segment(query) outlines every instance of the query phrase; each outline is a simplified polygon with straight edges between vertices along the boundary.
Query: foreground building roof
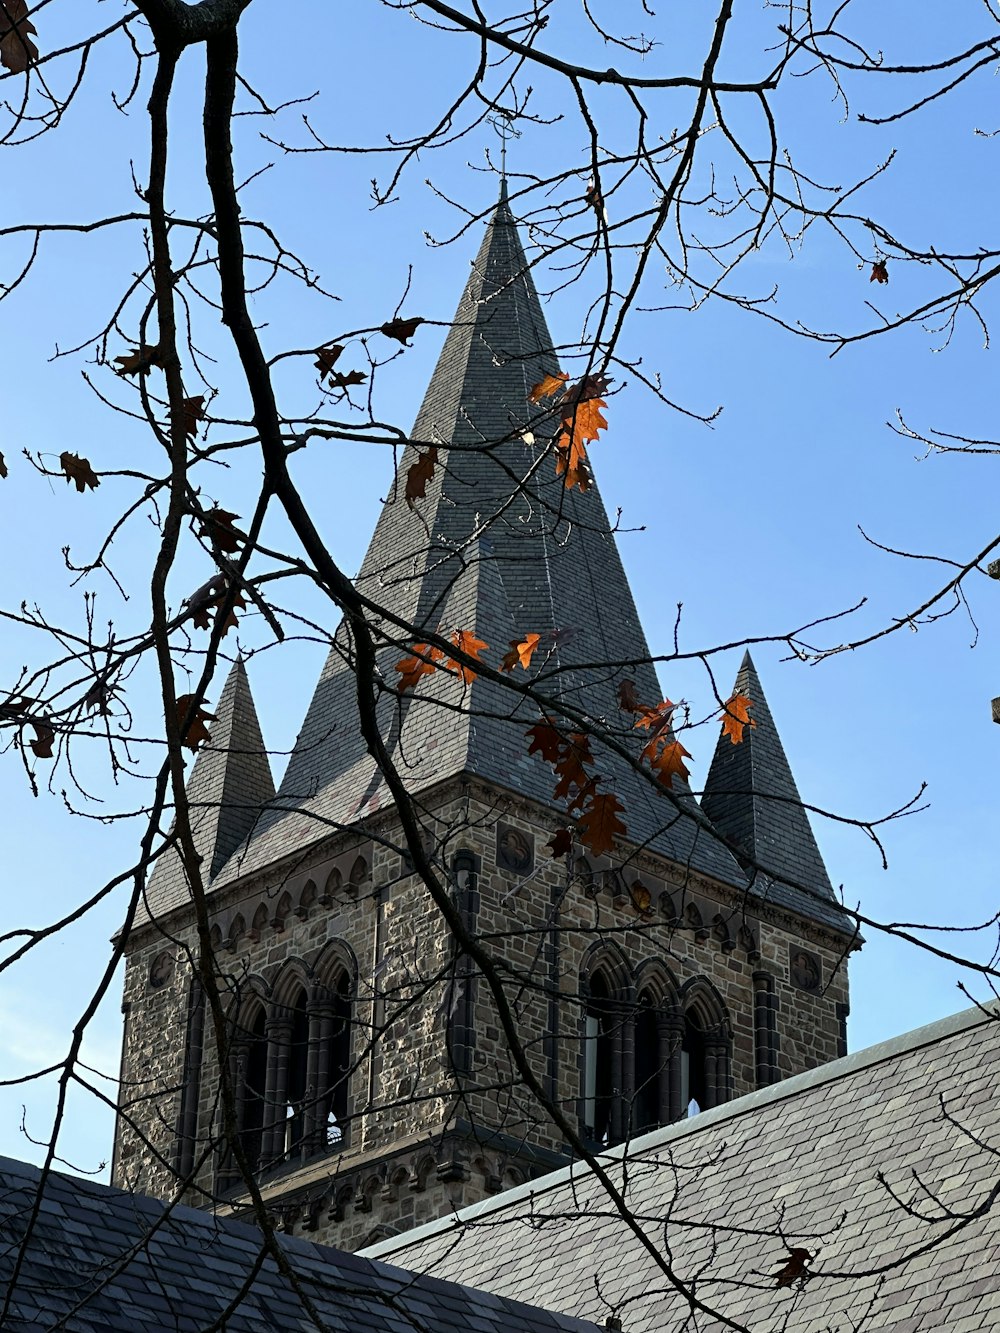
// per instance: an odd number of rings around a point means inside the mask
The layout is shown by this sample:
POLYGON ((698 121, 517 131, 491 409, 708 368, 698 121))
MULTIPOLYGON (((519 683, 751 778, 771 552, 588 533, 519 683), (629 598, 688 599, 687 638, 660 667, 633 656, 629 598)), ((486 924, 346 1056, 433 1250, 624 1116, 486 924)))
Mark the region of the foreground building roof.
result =
POLYGON ((24 1239, 38 1198, 39 1169, 0 1158, 0 1302, 9 1301, 1 1327, 11 1330, 71 1329, 83 1333, 191 1333, 221 1324, 230 1333, 316 1333, 317 1327, 336 1333, 595 1333, 595 1325, 434 1278, 413 1276, 387 1265, 287 1236, 278 1240, 301 1293, 268 1256, 258 1267, 263 1239, 255 1229, 182 1206, 168 1211, 160 1202, 88 1181, 55 1174, 48 1178, 28 1240, 24 1239), (309 1317, 309 1304, 321 1322, 309 1317))
POLYGON ((675 1277, 735 1325, 693 1315, 582 1163, 363 1251, 442 1278, 458 1276, 501 1295, 512 1295, 594 1320, 617 1317, 626 1333, 665 1333, 736 1326, 758 1333, 800 1330, 818 1333, 963 1333, 1000 1327, 1000 1116, 1000 1006, 977 1008, 811 1071, 644 1137, 606 1156, 606 1168, 644 1232, 659 1249, 669 1244, 675 1277), (807 1275, 779 1286, 775 1279, 793 1247, 811 1252, 807 1275))

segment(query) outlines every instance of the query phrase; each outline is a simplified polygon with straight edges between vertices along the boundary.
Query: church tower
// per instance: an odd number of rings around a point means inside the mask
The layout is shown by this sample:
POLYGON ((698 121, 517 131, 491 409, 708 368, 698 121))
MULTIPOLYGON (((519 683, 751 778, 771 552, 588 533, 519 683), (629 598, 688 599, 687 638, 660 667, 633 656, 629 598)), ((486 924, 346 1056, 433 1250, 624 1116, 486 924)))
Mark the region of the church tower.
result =
MULTIPOLYGON (((453 939, 407 852, 393 799, 360 734, 352 638, 338 630, 277 793, 242 661, 234 665, 188 784, 213 914, 212 937, 230 1008, 226 1061, 234 1079, 239 1136, 268 1203, 288 1228, 348 1249, 420 1223, 567 1162, 571 1150, 551 1106, 585 1143, 599 1150, 843 1054, 853 925, 838 906, 752 661, 746 656, 736 681, 756 724, 737 746, 721 735, 700 806, 689 791, 667 792, 635 764, 634 716, 621 710, 620 685, 651 706, 662 696, 598 489, 567 490, 546 451, 544 415, 529 390, 558 365, 504 188, 423 401, 399 475, 432 446, 438 459, 424 497, 407 504, 399 484, 385 503, 359 576, 359 588, 380 606, 376 723, 412 799, 425 851, 465 928, 493 957, 502 999, 453 939), (554 831, 574 824, 550 766, 525 736, 544 714, 545 699, 566 734, 594 725, 593 770, 619 803, 625 830, 603 856, 576 840, 568 855, 553 855, 554 831), (469 679, 439 669, 402 694, 396 665, 425 634, 474 633, 494 667, 512 640, 540 636, 529 668, 510 677, 536 691, 534 700, 481 673, 469 679), (520 1064, 504 1029, 517 1031, 520 1064)), ((128 944, 125 1045, 113 1182, 169 1198, 183 1184, 192 1203, 240 1210, 246 1190, 221 1140, 217 1044, 191 964, 196 944, 190 896, 180 863, 167 853, 157 864, 128 944)))

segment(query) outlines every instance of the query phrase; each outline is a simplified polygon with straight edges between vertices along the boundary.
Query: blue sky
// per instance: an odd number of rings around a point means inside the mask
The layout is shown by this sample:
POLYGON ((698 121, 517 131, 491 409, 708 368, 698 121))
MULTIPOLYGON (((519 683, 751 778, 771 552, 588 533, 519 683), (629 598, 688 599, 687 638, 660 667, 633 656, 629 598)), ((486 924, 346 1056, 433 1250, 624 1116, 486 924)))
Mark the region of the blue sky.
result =
MULTIPOLYGON (((624 373, 593 461, 608 511, 622 510, 621 550, 654 654, 669 651, 679 601, 685 650, 781 632, 868 599, 846 629, 855 638, 909 612, 940 579, 941 566, 891 557, 866 544, 858 527, 886 546, 964 560, 1000 530, 989 458, 929 457, 886 427, 898 408, 912 425, 986 437, 995 423, 995 356, 971 318, 960 321, 950 345, 919 326, 846 349, 836 357, 730 305, 710 303, 699 310, 636 311, 623 347, 692 411, 725 410, 710 428, 668 410, 624 373)), ((778 647, 753 652, 804 800, 847 817, 874 819, 907 802, 926 781, 925 810, 885 828, 888 871, 863 833, 832 821, 814 821, 832 880, 876 919, 968 925, 997 910, 994 785, 1000 730, 990 724, 989 698, 1000 693, 996 584, 975 574, 967 587, 979 642, 965 613, 811 665, 787 661, 778 647)), ((100 467, 141 466, 151 446, 141 426, 105 409, 86 386, 81 372, 125 404, 128 396, 90 352, 52 361, 53 351, 91 337, 141 259, 141 233, 123 228, 96 237, 47 240, 32 279, 0 305, 5 371, 2 449, 12 472, 0 489, 1 605, 40 604, 48 615, 81 624, 82 589, 70 589, 60 548, 82 560, 129 491, 110 477, 93 496, 37 476, 18 451, 76 449, 100 467)), ((487 128, 410 166, 394 204, 371 210, 368 178, 386 179, 389 158, 286 154, 258 136, 308 143, 298 108, 277 122, 244 121, 238 141, 238 178, 274 164, 245 190, 245 212, 266 217, 341 299, 304 298, 288 284, 257 302, 268 350, 307 346, 390 317, 410 279, 404 313, 449 320, 482 235, 478 224, 450 247, 426 243, 454 233, 463 219, 431 187, 477 211, 491 206, 497 187, 483 156, 497 144, 487 128)), ((821 80, 799 82, 778 100, 789 143, 818 179, 843 182, 897 153, 859 207, 916 244, 971 251, 995 243, 997 141, 974 133, 995 128, 993 86, 980 75, 939 107, 884 130, 857 122, 856 111, 886 109, 894 97, 890 80, 866 85, 847 119, 821 80)), ((319 89, 309 120, 329 142, 382 144, 426 124, 469 73, 473 43, 433 32, 373 1, 348 7, 304 6, 292 28, 274 31, 265 9, 249 7, 243 50, 256 87, 273 103, 319 89)), ((5 927, 41 926, 120 869, 139 839, 136 824, 99 821, 142 800, 142 781, 110 786, 100 753, 79 750, 75 774, 102 802, 57 789, 32 798, 16 753, 2 755, 0 788, 6 820, 5 927)), ((128 91, 120 44, 94 56, 88 86, 57 135, 6 155, 2 220, 85 219, 135 207, 130 161, 144 178, 143 89, 129 118, 114 110, 108 90, 128 91)), ((59 1058, 105 960, 125 903, 122 892, 0 981, 0 1062, 7 1078, 59 1058)), ((868 326, 870 300, 889 317, 919 301, 931 278, 927 269, 890 262, 890 285, 878 288, 830 233, 814 227, 800 247, 768 246, 748 259, 735 286, 762 295, 778 283, 782 310, 820 328, 868 326)), ((851 1045, 863 1046, 964 1007, 959 981, 985 991, 959 969, 871 932, 852 973, 851 1045)), ((317 445, 295 463, 332 552, 349 571, 357 567, 393 471, 386 450, 317 445)), ((976 30, 980 5, 927 6, 879 1, 848 11, 894 59, 911 60, 976 30)), ((304 641, 250 663, 267 743, 280 753, 292 744, 323 649, 304 641)), ((585 133, 556 81, 535 76, 534 110, 562 121, 527 128, 510 149, 511 173, 586 167, 585 133)), ((185 61, 172 123, 171 198, 179 212, 208 211, 197 173, 199 53, 185 61)), ((409 426, 444 334, 428 326, 378 378, 378 416, 409 426)), ((142 624, 151 530, 138 523, 115 545, 110 563, 130 584, 127 604, 107 579, 96 579, 97 621, 142 624)), ((77 1094, 63 1149, 75 1166, 96 1170, 110 1152, 111 1114, 77 1094)), ((0 1151, 36 1157, 19 1126, 25 1101, 29 1134, 46 1138, 49 1093, 34 1087, 0 1092, 0 1151)), ((587 280, 550 298, 545 311, 557 342, 578 340, 593 292, 587 280)), ((113 1076, 120 1029, 117 982, 85 1045, 87 1063, 113 1076)), ((663 43, 642 68, 660 70, 700 50, 704 35, 670 13, 660 20, 663 43)), ((744 24, 729 59, 733 78, 759 73, 756 37, 775 13, 737 5, 744 24)), ((202 483, 226 507, 245 515, 256 476, 251 459, 202 483)), ((608 65, 602 44, 573 37, 578 10, 567 4, 554 11, 549 47, 608 65)), ((44 659, 37 638, 6 627, 0 637, 2 684, 44 659)), ((687 663, 660 672, 665 694, 709 704, 703 669, 687 663)), ((105 7, 90 3, 40 16, 40 45, 64 35, 60 23, 108 22, 105 7)), ((633 132, 619 97, 595 93, 609 152, 633 132)), ((137 737, 153 726, 151 679, 139 673, 130 689, 137 737)), ((996 936, 934 935, 943 946, 988 960, 996 936)), ((194 553, 184 556, 171 589, 176 603, 206 575, 194 553)), ((692 736, 695 787, 706 773, 715 732, 692 736)), ((675 303, 661 269, 650 274, 642 306, 675 303)), ((736 672, 742 649, 715 659, 723 689, 736 672)), ((0 282, 24 248, 0 241, 0 282)), ((282 379, 292 392, 309 394, 305 363, 282 379)), ((207 322, 199 334, 206 351, 222 350, 220 331, 207 322)), ((651 101, 666 131, 677 108, 662 96, 651 101)), ((603 13, 640 23, 640 6, 604 6, 603 13)), ((833 626, 813 632, 818 647, 844 636, 833 626)), ((734 122, 757 134, 750 115, 734 107, 734 122)), ((135 754, 147 773, 155 757, 139 743, 135 754)), ((562 280, 540 269, 543 290, 562 280)), ((219 383, 238 395, 225 366, 219 383)))

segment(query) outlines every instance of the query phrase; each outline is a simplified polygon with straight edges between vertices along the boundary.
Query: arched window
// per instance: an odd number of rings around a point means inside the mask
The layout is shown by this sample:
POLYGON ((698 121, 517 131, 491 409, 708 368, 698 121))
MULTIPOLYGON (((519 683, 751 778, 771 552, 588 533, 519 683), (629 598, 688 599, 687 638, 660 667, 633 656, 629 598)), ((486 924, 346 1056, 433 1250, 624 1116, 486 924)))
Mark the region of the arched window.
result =
POLYGON ((678 1000, 676 983, 668 968, 658 960, 650 960, 640 968, 637 984, 639 999, 633 1015, 635 1073, 632 1112, 632 1128, 634 1133, 643 1133, 668 1124, 680 1117, 680 1069, 682 1038, 682 1016, 678 1000))
POLYGON ((617 1015, 606 976, 603 972, 598 972, 590 978, 584 1016, 583 1069, 583 1117, 585 1133, 597 1143, 607 1145, 614 1141, 615 1102, 620 1095, 620 1087, 616 1083, 616 1067, 620 1062, 616 1039, 617 1015))
POLYGON ((328 1148, 343 1148, 346 1143, 350 1116, 349 1079, 351 1065, 353 980, 345 969, 339 973, 332 990, 324 988, 315 1001, 313 1008, 314 1022, 317 1032, 316 1067, 317 1104, 312 1137, 309 1145, 310 1151, 318 1152, 328 1148))
MULTIPOLYGON (((300 1163, 329 1148, 346 1146, 350 1116, 349 1083, 351 1057, 354 974, 338 957, 338 965, 326 967, 329 983, 311 981, 301 964, 290 964, 279 978, 269 1006, 256 998, 235 1028, 233 1053, 237 1096, 237 1120, 243 1150, 252 1167, 262 1172, 300 1163)), ((236 1183, 236 1163, 229 1158, 222 1169, 223 1184, 236 1183)))
POLYGON ((251 1167, 256 1169, 260 1164, 266 1088, 267 1063, 266 1013, 263 1005, 257 1004, 246 1026, 238 1033, 238 1046, 236 1054, 236 1071, 237 1117, 243 1150, 251 1167))
POLYGON ((732 1095, 731 1080, 731 1027, 725 1006, 714 987, 705 978, 695 978, 682 988, 683 1026, 680 1062, 680 1116, 691 1115, 728 1101, 732 1095))
POLYGON ((302 1148, 310 1115, 309 1103, 313 1095, 309 1075, 310 1021, 306 991, 301 987, 292 999, 288 1029, 288 1063, 283 1142, 275 1144, 284 1160, 292 1160, 302 1148))

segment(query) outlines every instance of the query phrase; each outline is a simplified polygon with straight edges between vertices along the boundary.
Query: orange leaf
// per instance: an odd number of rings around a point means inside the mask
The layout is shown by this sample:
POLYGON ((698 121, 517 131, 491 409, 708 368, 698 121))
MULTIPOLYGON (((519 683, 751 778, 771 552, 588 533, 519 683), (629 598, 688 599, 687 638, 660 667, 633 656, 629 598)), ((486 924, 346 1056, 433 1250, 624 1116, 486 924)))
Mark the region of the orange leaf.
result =
POLYGON ((689 776, 689 771, 684 763, 684 759, 692 757, 682 743, 676 740, 668 740, 663 736, 654 736, 643 750, 643 757, 647 758, 658 779, 666 785, 672 788, 674 778, 678 777, 685 782, 689 776))
POLYGON ((652 707, 640 704, 634 711, 640 714, 633 726, 637 729, 650 729, 652 736, 657 736, 670 726, 673 712, 676 706, 673 702, 665 698, 660 704, 652 707))
POLYGON ((567 855, 572 849, 572 832, 565 828, 560 828, 555 831, 554 835, 547 844, 552 858, 558 858, 567 855))
POLYGON ((589 377, 566 392, 562 409, 560 433, 556 440, 556 475, 565 477, 565 488, 586 491, 590 485, 590 477, 585 446, 598 438, 599 432, 608 425, 601 409, 606 407, 606 401, 598 395, 605 390, 607 382, 603 377, 589 377))
POLYGON ((548 719, 543 719, 527 729, 527 735, 532 739, 528 751, 529 756, 538 752, 545 761, 553 765, 559 760, 562 744, 562 737, 548 719))
POLYGON ((596 855, 602 855, 613 851, 614 838, 627 832, 625 826, 617 817, 624 809, 616 797, 611 793, 594 794, 588 808, 579 820, 578 829, 581 840, 588 849, 596 855))
MULTIPOLYGON (((195 707, 193 716, 181 738, 181 744, 195 752, 199 746, 211 738, 205 723, 214 720, 214 715, 208 712, 199 705, 195 707)), ((196 699, 195 695, 188 694, 177 697, 176 705, 178 723, 183 729, 188 713, 196 699)))
POLYGON ((541 381, 533 386, 529 393, 529 401, 533 404, 539 403, 542 399, 550 397, 564 388, 569 377, 567 372, 560 372, 555 374, 546 374, 541 381))
POLYGON ((408 340, 413 337, 417 327, 425 321, 420 317, 406 319, 396 318, 380 326, 380 331, 386 336, 396 340, 405 346, 409 345, 408 340))
POLYGON ((541 639, 540 633, 529 633, 521 640, 510 641, 510 649, 503 659, 499 669, 503 672, 510 672, 518 665, 527 670, 530 665, 531 659, 541 639))
POLYGON ((744 730, 748 724, 751 728, 756 728, 756 722, 749 718, 749 711, 754 705, 748 697, 736 692, 724 705, 722 714, 723 734, 728 736, 732 744, 736 745, 742 742, 744 730))
MULTIPOLYGON (((461 652, 474 659, 479 660, 481 653, 489 646, 486 642, 479 639, 470 631, 458 630, 451 637, 451 641, 461 652)), ((461 678, 465 684, 470 684, 477 674, 474 669, 466 664, 453 659, 448 659, 447 666, 454 669, 461 678)))
POLYGON ((418 453, 417 460, 408 468, 405 489, 405 498, 408 505, 412 506, 416 500, 425 498, 427 485, 432 478, 438 461, 438 449, 431 445, 424 453, 418 453))
POLYGON ((874 281, 880 284, 888 284, 889 280, 887 269, 887 265, 885 260, 878 260, 873 263, 869 280, 870 282, 874 281))
POLYGON ((64 451, 60 456, 60 465, 68 482, 74 482, 79 493, 83 493, 86 488, 96 489, 100 483, 99 477, 94 473, 89 460, 74 453, 64 451))
POLYGON ((24 73, 30 64, 38 60, 39 54, 37 47, 27 34, 37 34, 37 30, 27 17, 27 0, 1 0, 0 5, 0 64, 13 73, 24 73))
POLYGON ((399 687, 400 693, 415 688, 422 676, 431 674, 437 669, 436 662, 444 656, 439 648, 423 644, 414 644, 414 656, 405 657, 395 664, 395 670, 400 673, 399 687))

